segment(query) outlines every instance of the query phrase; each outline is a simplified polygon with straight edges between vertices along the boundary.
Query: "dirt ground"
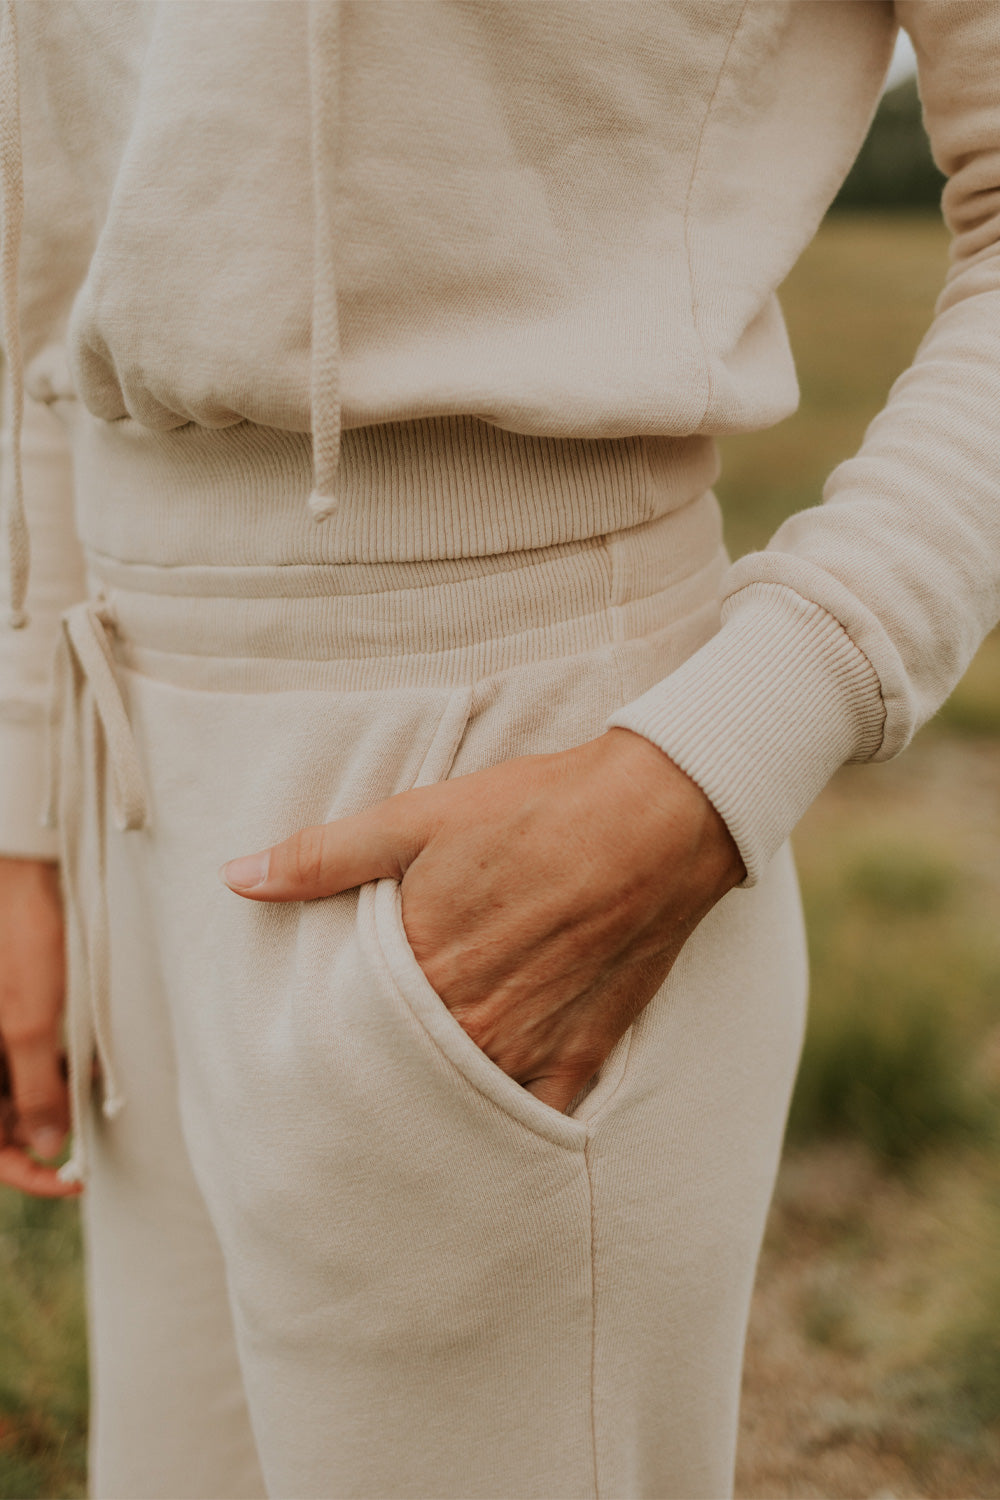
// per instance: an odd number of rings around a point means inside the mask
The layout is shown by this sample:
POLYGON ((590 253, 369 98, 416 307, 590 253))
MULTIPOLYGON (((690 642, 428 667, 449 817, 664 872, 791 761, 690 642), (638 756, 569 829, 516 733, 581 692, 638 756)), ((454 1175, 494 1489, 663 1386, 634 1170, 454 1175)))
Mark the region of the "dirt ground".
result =
POLYGON ((857 1147, 823 1147, 791 1154, 785 1162, 771 1217, 754 1301, 748 1342, 736 1494, 742 1500, 824 1497, 833 1500, 909 1500, 913 1497, 989 1500, 1000 1495, 1000 1444, 973 1424, 965 1428, 939 1396, 936 1373, 912 1363, 927 1319, 934 1317, 948 1291, 946 1271, 963 1209, 948 1200, 968 1197, 968 1185, 944 1180, 918 1187, 881 1175, 857 1147))
MULTIPOLYGON (((1000 1498, 1000 1440, 995 1429, 986 1429, 947 1392, 937 1334, 970 1317, 968 1267, 1000 1262, 995 1205, 1000 1199, 1000 1172, 995 1147, 976 1155, 943 1153, 911 1175, 889 1172, 858 1146, 828 1142, 787 1151, 769 1223, 754 1300, 748 1342, 737 1481, 739 1499, 911 1500, 915 1497, 981 1500, 1000 1498)), ((947 842, 964 868, 975 873, 990 910, 1000 912, 1000 756, 995 740, 968 741, 930 736, 895 764, 842 772, 811 811, 801 832, 803 865, 842 833, 846 822, 890 831, 905 822, 947 842)), ((1000 1026, 979 1054, 978 1063, 1000 1087, 1000 1026)))

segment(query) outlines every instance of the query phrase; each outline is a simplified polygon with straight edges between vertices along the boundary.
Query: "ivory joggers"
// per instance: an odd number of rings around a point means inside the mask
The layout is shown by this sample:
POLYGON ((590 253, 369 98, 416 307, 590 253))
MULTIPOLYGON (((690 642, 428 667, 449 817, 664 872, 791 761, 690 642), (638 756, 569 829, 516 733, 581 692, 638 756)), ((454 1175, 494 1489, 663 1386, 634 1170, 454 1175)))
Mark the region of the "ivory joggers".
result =
POLYGON ((566 1116, 528 1095, 476 1048, 425 979, 408 945, 394 880, 304 905, 242 901, 219 882, 221 863, 404 790, 531 753, 558 751, 602 733, 608 716, 676 666, 715 630, 723 556, 715 497, 659 490, 661 515, 590 538, 419 559, 411 536, 463 537, 461 506, 494 504, 488 524, 516 538, 546 530, 545 507, 607 499, 635 484, 637 441, 563 445, 511 438, 465 418, 346 434, 347 514, 327 533, 307 515, 308 438, 249 427, 164 433, 73 415, 78 518, 94 596, 66 618, 57 781, 71 950, 70 1023, 81 1139, 93 1376, 92 1490, 97 1497, 535 1500, 715 1500, 731 1491, 742 1349, 752 1281, 802 1035, 806 970, 797 887, 787 848, 754 888, 732 891, 697 929, 668 980, 566 1116), (90 1094, 87 1056, 96 1031, 111 1119, 90 1094), (353 525, 355 561, 323 560, 353 525), (411 542, 387 520, 402 488, 411 542))

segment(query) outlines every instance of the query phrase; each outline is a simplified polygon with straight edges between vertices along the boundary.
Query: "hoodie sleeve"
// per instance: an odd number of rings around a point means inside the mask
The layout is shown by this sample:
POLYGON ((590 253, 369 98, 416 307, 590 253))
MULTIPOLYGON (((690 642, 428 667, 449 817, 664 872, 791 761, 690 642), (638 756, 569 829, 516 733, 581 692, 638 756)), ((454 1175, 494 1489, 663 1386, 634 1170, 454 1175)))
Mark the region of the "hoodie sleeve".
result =
POLYGON ((0 620, 0 855, 53 859, 57 857, 56 833, 40 826, 45 797, 46 737, 51 666, 61 612, 85 595, 84 566, 73 523, 71 461, 65 426, 46 406, 26 397, 22 441, 24 480, 33 562, 28 607, 30 624, 18 631, 6 626, 6 608, 0 620))
POLYGON ((608 720, 648 737, 701 786, 731 829, 752 883, 840 763, 894 757, 952 691, 984 636, 1000 618, 1000 150, 1000 8, 991 0, 897 0, 896 14, 914 41, 922 103, 935 159, 948 179, 941 203, 952 238, 949 269, 930 328, 854 456, 834 469, 823 490, 823 503, 787 519, 763 551, 741 558, 727 574, 720 632, 681 668, 608 720))

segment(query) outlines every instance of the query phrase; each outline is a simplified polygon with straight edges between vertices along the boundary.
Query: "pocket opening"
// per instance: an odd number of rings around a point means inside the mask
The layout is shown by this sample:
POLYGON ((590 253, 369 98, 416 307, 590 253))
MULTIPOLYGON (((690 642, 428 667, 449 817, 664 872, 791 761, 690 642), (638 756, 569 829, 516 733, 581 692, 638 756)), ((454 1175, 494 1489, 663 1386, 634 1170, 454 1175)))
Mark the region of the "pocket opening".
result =
POLYGON ((525 1128, 558 1146, 577 1151, 584 1149, 588 1131, 580 1121, 543 1103, 517 1083, 480 1049, 452 1014, 427 979, 412 950, 403 925, 400 882, 390 877, 363 888, 358 918, 363 921, 370 911, 379 950, 394 986, 431 1040, 468 1083, 525 1128))

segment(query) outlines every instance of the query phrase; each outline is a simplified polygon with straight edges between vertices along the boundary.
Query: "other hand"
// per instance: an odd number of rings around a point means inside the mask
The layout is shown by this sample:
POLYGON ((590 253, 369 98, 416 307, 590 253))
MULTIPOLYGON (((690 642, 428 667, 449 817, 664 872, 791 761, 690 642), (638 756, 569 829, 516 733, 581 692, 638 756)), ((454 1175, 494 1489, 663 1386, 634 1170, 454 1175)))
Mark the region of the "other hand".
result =
POLYGON ((726 826, 702 791, 652 743, 627 729, 617 728, 566 752, 520 758, 441 783, 401 793, 356 816, 301 830, 268 851, 231 861, 219 873, 237 894, 262 901, 298 901, 326 897, 385 876, 401 881, 403 923, 412 949, 431 986, 477 1045, 506 1073, 551 1107, 563 1112, 607 1057, 617 1041, 660 987, 688 936, 716 902, 745 876, 744 866, 726 826))
POLYGON ((80 1186, 60 1181, 55 1166, 42 1164, 59 1156, 69 1125, 68 1094, 60 1033, 65 987, 63 921, 57 866, 49 861, 0 857, 0 1132, 0 1182, 38 1196, 57 1197, 75 1195, 80 1186))

